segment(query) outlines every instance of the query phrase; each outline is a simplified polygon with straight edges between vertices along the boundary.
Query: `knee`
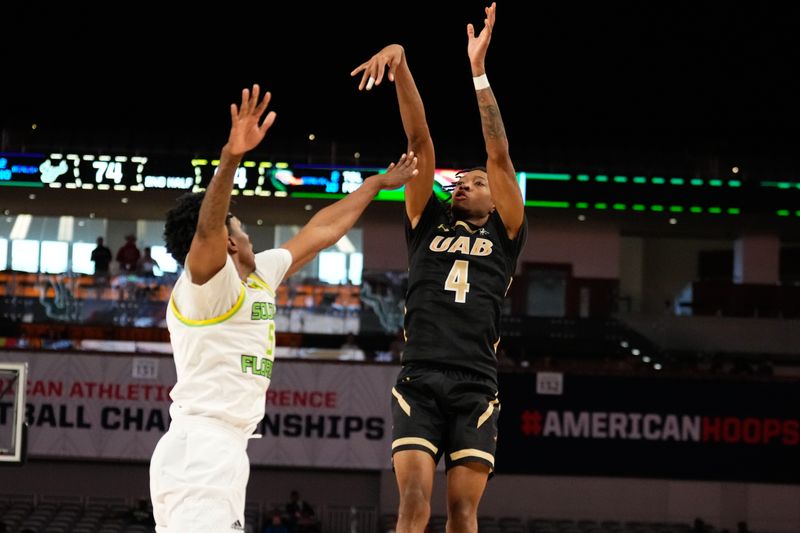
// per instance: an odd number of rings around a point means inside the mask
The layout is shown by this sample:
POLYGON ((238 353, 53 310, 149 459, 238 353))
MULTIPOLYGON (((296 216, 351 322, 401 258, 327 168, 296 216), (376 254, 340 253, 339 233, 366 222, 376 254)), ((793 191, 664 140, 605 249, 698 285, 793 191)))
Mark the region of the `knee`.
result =
POLYGON ((430 512, 430 505, 427 496, 421 487, 412 485, 404 489, 400 495, 400 513, 410 515, 419 518, 427 519, 430 512))
POLYGON ((472 525, 477 523, 477 507, 471 501, 464 499, 458 499, 448 503, 448 519, 458 531, 470 530, 468 526, 472 525))

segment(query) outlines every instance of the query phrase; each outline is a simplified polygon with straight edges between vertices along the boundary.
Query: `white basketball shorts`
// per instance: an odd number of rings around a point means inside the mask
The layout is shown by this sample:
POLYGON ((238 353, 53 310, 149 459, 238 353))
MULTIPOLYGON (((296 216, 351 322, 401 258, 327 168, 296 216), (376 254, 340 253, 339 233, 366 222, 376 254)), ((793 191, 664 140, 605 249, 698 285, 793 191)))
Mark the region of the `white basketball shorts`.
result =
POLYGON ((207 418, 193 416, 173 419, 170 428, 157 444, 150 463, 150 488, 157 533, 222 533, 244 531, 244 514, 246 486, 249 478, 249 462, 246 451, 248 438, 243 432, 223 422, 207 418))

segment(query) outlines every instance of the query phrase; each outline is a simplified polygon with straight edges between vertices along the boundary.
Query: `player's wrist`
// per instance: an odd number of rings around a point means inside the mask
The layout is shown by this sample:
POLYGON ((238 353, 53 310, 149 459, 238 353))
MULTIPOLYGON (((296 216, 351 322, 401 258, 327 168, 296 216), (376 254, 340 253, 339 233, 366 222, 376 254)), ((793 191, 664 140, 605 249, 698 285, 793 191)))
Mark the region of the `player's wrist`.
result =
POLYGON ((385 187, 386 174, 376 174, 373 178, 365 180, 361 187, 365 187, 373 193, 376 194, 385 187))
POLYGON ((221 152, 221 156, 230 159, 236 159, 241 160, 245 152, 236 153, 232 148, 228 142, 223 147, 221 152))
POLYGON ((473 75, 473 82, 475 90, 477 91, 489 88, 490 86, 488 79, 485 73, 477 76, 473 75))
POLYGON ((483 61, 471 61, 470 65, 471 65, 472 76, 477 77, 486 74, 486 70, 483 61))

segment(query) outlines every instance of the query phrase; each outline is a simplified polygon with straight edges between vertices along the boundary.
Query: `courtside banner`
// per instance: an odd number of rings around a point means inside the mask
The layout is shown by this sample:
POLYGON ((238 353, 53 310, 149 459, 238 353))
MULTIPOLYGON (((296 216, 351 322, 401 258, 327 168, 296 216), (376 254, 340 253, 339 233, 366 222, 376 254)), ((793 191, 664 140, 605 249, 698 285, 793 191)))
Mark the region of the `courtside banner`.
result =
POLYGON ((502 404, 496 466, 498 473, 617 476, 628 477, 750 481, 800 484, 800 387, 799 383, 686 380, 653 378, 597 377, 541 373, 537 374, 500 374, 500 397, 502 404))
MULTIPOLYGON (((28 451, 29 457, 52 457, 98 459, 149 460, 156 443, 169 426, 169 392, 175 381, 175 369, 171 357, 0 352, 0 362, 27 362, 29 366, 27 389, 28 451)), ((252 464, 335 468, 390 469, 391 425, 390 397, 398 366, 316 363, 278 359, 275 364, 271 386, 266 397, 266 415, 256 432, 264 438, 249 440, 248 450, 252 464)), ((11 394, 16 385, 0 382, 0 426, 12 420, 11 394)))

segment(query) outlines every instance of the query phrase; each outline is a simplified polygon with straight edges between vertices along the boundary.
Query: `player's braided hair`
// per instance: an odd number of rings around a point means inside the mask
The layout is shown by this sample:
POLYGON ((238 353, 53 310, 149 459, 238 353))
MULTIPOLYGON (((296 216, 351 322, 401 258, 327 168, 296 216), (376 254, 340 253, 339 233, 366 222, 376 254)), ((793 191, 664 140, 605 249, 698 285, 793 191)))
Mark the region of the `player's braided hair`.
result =
MULTIPOLYGON (((452 194, 452 193, 455 188, 457 183, 461 176, 470 172, 477 170, 484 171, 482 172, 487 173, 487 170, 485 166, 476 166, 467 168, 460 170, 455 173, 456 180, 451 184, 442 188, 446 191, 452 194)), ((446 205, 448 209, 451 222, 454 222, 456 218, 455 214, 453 213, 453 209, 452 202, 448 201, 447 200, 446 205)))

